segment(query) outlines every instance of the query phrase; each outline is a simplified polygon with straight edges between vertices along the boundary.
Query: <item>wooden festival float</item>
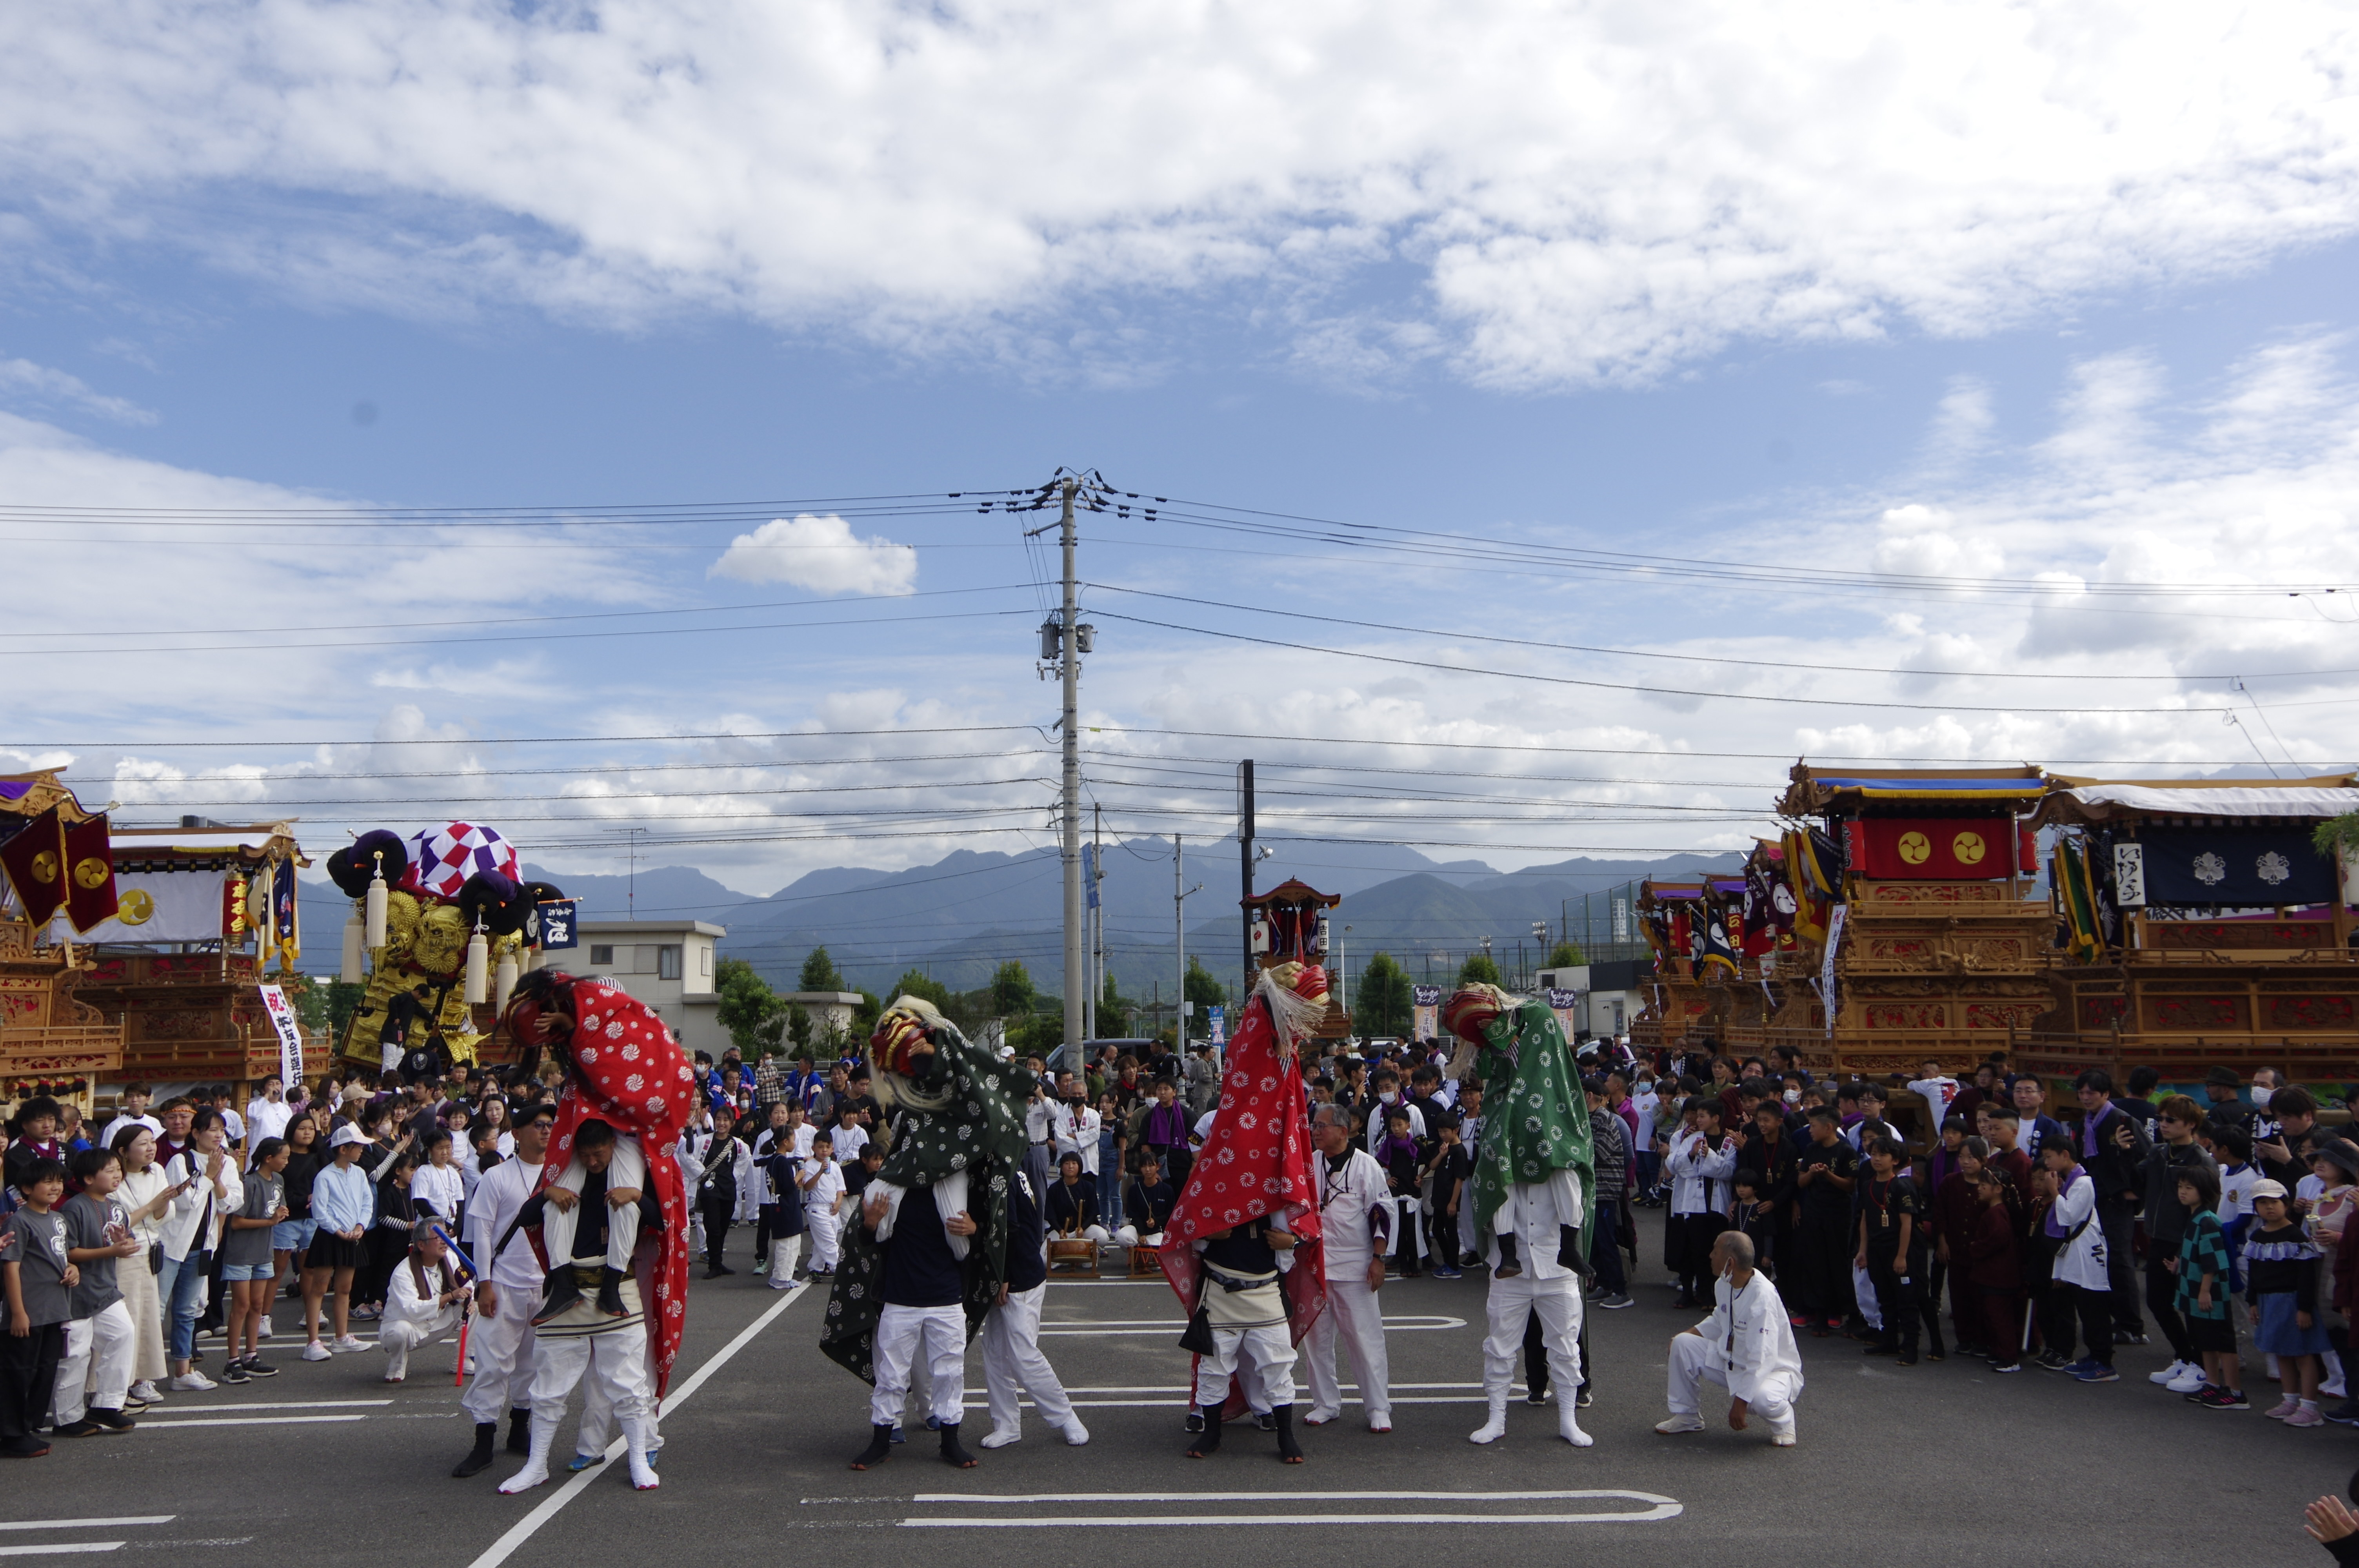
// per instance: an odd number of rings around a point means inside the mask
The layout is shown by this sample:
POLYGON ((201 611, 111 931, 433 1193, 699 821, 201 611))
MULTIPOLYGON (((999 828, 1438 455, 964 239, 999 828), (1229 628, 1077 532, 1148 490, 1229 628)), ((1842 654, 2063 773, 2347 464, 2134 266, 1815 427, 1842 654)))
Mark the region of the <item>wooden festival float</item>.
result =
POLYGON ((1648 879, 1641 882, 1637 908, 1640 928, 1655 955, 1648 1002, 1632 1026, 1633 1043, 1639 1046, 1743 1056, 1765 1054, 1770 1043, 1768 1032, 1781 1003, 1780 976, 1791 972, 1796 947, 1790 922, 1776 919, 1782 852, 1777 845, 1761 842, 1737 876, 1709 876, 1694 880, 1648 879))
POLYGON ((1766 1033, 1769 1046, 1794 1045, 1811 1068, 1884 1079, 1896 1071, 1914 1077, 1928 1058, 1958 1072, 1996 1050, 2017 1050, 2054 1000, 2047 978, 2052 915, 2037 892, 2037 851, 2028 816, 2049 787, 2041 770, 1823 770, 1799 762, 1777 809, 1793 824, 1778 847, 1787 888, 1793 900, 1793 962, 1779 965, 1780 1004, 1766 1033), (1832 985, 1832 1028, 1825 992, 1832 985))
POLYGON ((79 993, 94 968, 73 920, 95 925, 114 910, 105 816, 86 811, 52 772, 0 777, 0 1101, 10 1105, 43 1093, 92 1112, 96 1084, 121 1072, 125 1031, 79 993))
POLYGON ((344 929, 341 977, 364 986, 362 1000, 334 1046, 339 1065, 375 1074, 382 1067, 380 1036, 391 997, 425 982, 431 989, 428 1008, 409 1027, 404 1048, 425 1045, 438 1033, 455 1063, 506 1065, 520 1053, 496 1024, 523 965, 538 961, 549 905, 564 909, 566 918, 545 927, 551 940, 572 946, 571 909, 553 884, 523 881, 515 849, 496 830, 476 824, 455 822, 403 837, 386 829, 371 830, 327 860, 329 877, 353 903, 344 929))
POLYGON ((2303 1082, 2343 1082, 2359 1073, 2359 953, 2354 953, 2349 867, 2316 851, 2310 840, 2320 824, 2359 808, 2354 774, 2280 781, 2102 781, 2057 775, 2034 821, 2057 832, 2047 918, 2059 941, 2048 977, 2055 1000, 2018 1045, 2018 1060, 2044 1076, 2151 1064, 2168 1083, 2200 1083, 2210 1065, 2273 1066, 2303 1082))
MULTIPOLYGON (((1289 879, 1269 891, 1240 900, 1247 922, 1249 947, 1256 968, 1248 979, 1247 994, 1263 971, 1289 961, 1331 968, 1331 911, 1341 904, 1341 895, 1325 895, 1299 880, 1289 879)), ((1331 981, 1327 1011, 1313 1033, 1320 1040, 1345 1040, 1352 1034, 1351 1016, 1343 1004, 1342 987, 1331 981)))
MULTIPOLYGON (((307 865, 290 821, 266 824, 114 829, 110 843, 119 904, 114 918, 86 935, 102 945, 82 994, 124 1027, 123 1076, 163 1088, 194 1083, 228 1083, 240 1092, 284 1066, 280 1038, 264 1005, 264 984, 307 985, 295 968, 299 954, 297 872, 307 865)), ((307 1034, 301 1053, 304 1073, 325 1066, 325 1044, 307 1034)))

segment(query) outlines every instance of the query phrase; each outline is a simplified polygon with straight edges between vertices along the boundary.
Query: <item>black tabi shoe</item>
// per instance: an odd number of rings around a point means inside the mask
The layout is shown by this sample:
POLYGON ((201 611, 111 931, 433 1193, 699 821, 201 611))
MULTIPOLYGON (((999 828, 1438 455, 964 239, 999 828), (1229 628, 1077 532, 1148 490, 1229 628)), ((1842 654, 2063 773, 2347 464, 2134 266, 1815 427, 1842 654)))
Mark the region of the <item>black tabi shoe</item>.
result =
POLYGON ((1185 1452, 1189 1458, 1202 1458, 1217 1451, 1221 1444, 1222 1416, 1219 1404, 1201 1407, 1198 1413, 1202 1422, 1202 1431, 1190 1442, 1185 1452))
POLYGON ((940 1427, 940 1456, 946 1463, 962 1469, 976 1467, 979 1462, 973 1455, 964 1449, 959 1439, 960 1422, 950 1422, 940 1427))
MULTIPOLYGON (((619 1293, 619 1286, 625 1277, 622 1271, 610 1266, 603 1270, 596 1300, 596 1309, 602 1315, 617 1318, 626 1316, 627 1310, 619 1293)), ((723 1273, 734 1272, 724 1268, 720 1271, 723 1273)))
POLYGON ((1582 1243, 1582 1230, 1576 1227, 1564 1226, 1560 1227, 1560 1248, 1557 1259, 1558 1265, 1570 1270, 1585 1281, 1593 1280, 1595 1272, 1582 1243))
POLYGON ((1275 1426, 1278 1443, 1278 1453, 1281 1462, 1291 1465, 1305 1463, 1305 1456, 1296 1439, 1293 1422, 1293 1407, 1290 1403, 1274 1407, 1275 1426))
POLYGON ((1199 1408, 1190 1406, 1183 1421, 1184 1431, 1191 1434, 1201 1433, 1205 1430, 1205 1418, 1199 1408))
POLYGON ((868 1446, 851 1462, 851 1469, 857 1471, 864 1471, 883 1463, 889 1457, 893 1427, 888 1423, 872 1425, 872 1440, 868 1446))
POLYGON ((506 1446, 510 1453, 527 1455, 530 1451, 530 1410, 512 1408, 510 1413, 510 1426, 506 1446))
POLYGON ((1275 1415, 1272 1411, 1259 1411, 1255 1414, 1256 1424, 1261 1432, 1271 1433, 1277 1431, 1277 1422, 1275 1415))
POLYGON ((535 1326, 542 1325, 558 1316, 580 1300, 580 1290, 571 1265, 550 1269, 546 1277, 544 1304, 533 1316, 532 1321, 535 1326))
POLYGON ((1495 1278, 1509 1278, 1519 1277, 1523 1271, 1515 1238, 1501 1234, 1495 1238, 1500 1253, 1500 1264, 1495 1271, 1495 1278))
POLYGON ((478 1474, 490 1466, 495 1458, 495 1444, 497 1431, 496 1422, 484 1422, 474 1425, 474 1448, 450 1472, 453 1478, 467 1478, 478 1474))

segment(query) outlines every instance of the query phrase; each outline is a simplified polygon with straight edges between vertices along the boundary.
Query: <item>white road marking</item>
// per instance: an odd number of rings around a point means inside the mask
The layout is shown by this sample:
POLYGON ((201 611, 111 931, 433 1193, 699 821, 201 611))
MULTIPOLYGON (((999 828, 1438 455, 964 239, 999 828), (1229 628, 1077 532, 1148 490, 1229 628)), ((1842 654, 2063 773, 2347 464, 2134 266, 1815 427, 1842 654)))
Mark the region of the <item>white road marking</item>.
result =
POLYGON ((0 1522, 0 1530, 21 1530, 82 1528, 108 1528, 170 1522, 176 1516, 131 1516, 0 1522))
POLYGON ((368 1418, 357 1413, 328 1415, 255 1417, 250 1418, 224 1417, 166 1420, 141 1420, 138 1424, 141 1430, 175 1430, 182 1428, 338 1423, 360 1422, 368 1418))
MULTIPOLYGON (((619 1436, 609 1444, 599 1462, 577 1473, 485 1550, 467 1568, 497 1568, 625 1452, 625 1443, 619 1436)), ((669 1417, 710 1378, 762 1332, 809 1289, 809 1281, 799 1282, 697 1370, 688 1381, 663 1400, 660 1413, 669 1417)))
POLYGON ((38 1554, 100 1552, 115 1551, 126 1543, 121 1541, 101 1541, 0 1547, 0 1557, 26 1556, 38 1554))
MULTIPOLYGON (((1165 1334, 1178 1335, 1187 1328, 1187 1321, 1178 1317, 1140 1320, 1081 1320, 1061 1324, 1044 1324, 1039 1331, 1041 1336, 1136 1336, 1165 1334)), ((1468 1319, 1439 1314, 1413 1314, 1384 1317, 1383 1325, 1387 1332, 1437 1331, 1467 1327, 1468 1319)))
POLYGON ((966 1494, 917 1494, 911 1501, 918 1504, 1021 1505, 1063 1502, 1133 1505, 1147 1502, 1245 1503, 1326 1500, 1399 1503, 1616 1500, 1645 1504, 1644 1509, 1598 1512, 1516 1513, 1494 1511, 1476 1513, 1389 1512, 1169 1515, 980 1516, 901 1519, 902 1528, 1056 1528, 1256 1526, 1338 1524, 1563 1524, 1658 1521, 1680 1516, 1683 1508, 1675 1498, 1631 1490, 1580 1489, 1423 1494, 1408 1497, 1397 1492, 1332 1491, 1212 1493, 1060 1493, 1021 1495, 966 1494))
POLYGON ((390 1406, 394 1401, 388 1399, 354 1399, 269 1402, 262 1401, 175 1407, 168 1410, 160 1405, 152 1407, 143 1419, 167 1419, 185 1413, 193 1414, 201 1410, 218 1413, 239 1413, 255 1411, 302 1410, 390 1406))

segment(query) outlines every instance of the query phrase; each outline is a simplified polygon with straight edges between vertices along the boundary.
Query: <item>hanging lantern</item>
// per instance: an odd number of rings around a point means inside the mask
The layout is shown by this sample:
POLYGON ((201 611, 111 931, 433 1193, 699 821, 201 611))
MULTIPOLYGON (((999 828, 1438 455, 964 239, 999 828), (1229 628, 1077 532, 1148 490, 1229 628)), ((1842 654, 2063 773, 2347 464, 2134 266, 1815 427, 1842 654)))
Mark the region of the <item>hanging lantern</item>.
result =
POLYGON ((483 929, 479 925, 467 946, 465 964, 465 1002, 471 1006, 479 1005, 487 1000, 489 962, 488 941, 483 929))
POLYGON ((360 983, 364 979, 364 923, 357 905, 343 926, 340 979, 345 983, 360 983))
POLYGON ((366 889, 364 946, 373 950, 382 948, 387 942, 388 890, 383 876, 382 853, 377 855, 375 873, 366 889))
POLYGON ((496 968, 494 986, 494 1004, 495 1012, 505 1012, 517 982, 518 971, 515 951, 512 947, 503 951, 496 968))

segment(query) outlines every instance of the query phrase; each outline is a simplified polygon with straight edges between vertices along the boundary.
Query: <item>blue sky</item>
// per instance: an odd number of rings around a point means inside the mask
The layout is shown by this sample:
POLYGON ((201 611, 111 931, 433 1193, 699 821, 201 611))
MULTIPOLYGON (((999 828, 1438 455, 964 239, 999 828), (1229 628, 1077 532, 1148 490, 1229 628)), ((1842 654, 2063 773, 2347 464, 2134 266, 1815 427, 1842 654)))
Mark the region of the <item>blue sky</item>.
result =
POLYGON ((1081 20, 1041 6, 315 5, 118 2, 12 27, 0 72, 0 503, 24 594, 0 644, 17 677, 0 764, 60 764, 125 816, 299 815, 328 847, 347 828, 479 816, 559 865, 607 871, 623 830, 748 892, 825 864, 902 865, 1041 838, 1038 737, 1055 708, 1031 670, 1039 569, 1001 515, 851 516, 786 506, 760 581, 714 571, 766 514, 720 525, 309 531, 249 525, 296 506, 546 507, 779 500, 1034 485, 1068 462, 1149 494, 1523 546, 1623 551, 1706 565, 1702 577, 1506 566, 1140 523, 1089 530, 1085 577, 1240 609, 1093 591, 1093 788, 1129 832, 1220 831, 1225 768, 1247 751, 1337 795, 1298 823, 1508 864, 1745 842, 1796 754, 2054 762, 2117 773, 2349 768, 2359 413, 2348 341, 2359 175, 2349 39, 2330 5, 2184 14, 1990 7, 1305 7, 1284 20, 1141 3, 1081 20), (829 622, 799 630, 533 641, 531 633, 699 627, 735 620, 829 622), (231 508, 172 529, 57 508, 231 508), (1295 612, 1287 652, 1200 633, 1270 632, 1262 610, 1295 612), (516 736, 633 737, 518 747, 516 736))

